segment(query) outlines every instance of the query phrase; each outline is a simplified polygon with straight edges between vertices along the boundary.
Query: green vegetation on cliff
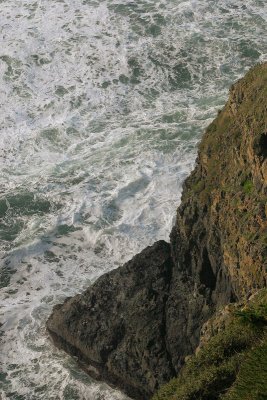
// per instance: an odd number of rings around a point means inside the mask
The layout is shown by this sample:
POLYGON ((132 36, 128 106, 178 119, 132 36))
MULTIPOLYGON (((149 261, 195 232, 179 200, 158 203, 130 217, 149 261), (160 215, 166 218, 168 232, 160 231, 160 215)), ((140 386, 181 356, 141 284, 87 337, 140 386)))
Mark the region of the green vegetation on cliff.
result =
POLYGON ((267 290, 263 288, 261 292, 245 305, 234 306, 230 307, 219 316, 219 324, 214 329, 212 319, 209 323, 211 335, 194 356, 190 357, 181 371, 178 377, 173 379, 167 384, 154 396, 152 400, 262 400, 267 399, 267 290), (216 334, 213 329, 217 330, 216 334))

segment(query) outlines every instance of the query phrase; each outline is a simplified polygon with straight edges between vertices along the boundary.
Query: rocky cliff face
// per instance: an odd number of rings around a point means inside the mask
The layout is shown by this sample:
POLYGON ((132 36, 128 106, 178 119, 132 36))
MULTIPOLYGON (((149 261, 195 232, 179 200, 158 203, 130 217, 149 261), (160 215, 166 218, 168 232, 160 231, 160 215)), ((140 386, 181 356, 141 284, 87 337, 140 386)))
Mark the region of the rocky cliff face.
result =
POLYGON ((214 301, 225 300, 227 281, 231 281, 233 295, 238 298, 266 284, 266 254, 267 174, 267 65, 264 64, 253 69, 241 80, 231 88, 230 97, 225 107, 208 128, 200 145, 196 168, 185 183, 181 206, 178 210, 177 224, 172 233, 173 250, 178 263, 182 252, 187 258, 183 262, 192 272, 196 281, 210 288, 214 301), (178 243, 188 243, 188 251, 182 248, 178 243))
POLYGON ((267 63, 253 69, 231 88, 228 102, 208 128, 200 144, 196 166, 193 172, 185 182, 181 204, 178 209, 176 224, 171 233, 171 246, 174 265, 172 281, 168 303, 167 324, 171 333, 175 330, 179 332, 184 329, 182 343, 170 337, 167 341, 174 356, 174 365, 179 365, 180 355, 193 350, 197 344, 201 323, 210 316, 214 308, 249 295, 257 289, 266 286, 267 270, 267 102, 267 63), (183 293, 177 304, 177 293, 181 293, 180 286, 183 293), (185 286, 188 294, 185 294, 185 286))
POLYGON ((55 308, 47 323, 48 329, 58 346, 77 356, 91 375, 105 379, 120 387, 133 397, 146 400, 162 383, 167 381, 179 371, 185 356, 192 353, 198 345, 200 328, 218 307, 251 294, 256 289, 266 286, 267 271, 267 63, 253 68, 246 76, 232 87, 227 104, 207 130, 201 142, 195 170, 185 182, 182 201, 177 213, 177 220, 170 237, 170 245, 162 241, 146 249, 125 265, 103 276, 83 294, 67 300, 55 308))

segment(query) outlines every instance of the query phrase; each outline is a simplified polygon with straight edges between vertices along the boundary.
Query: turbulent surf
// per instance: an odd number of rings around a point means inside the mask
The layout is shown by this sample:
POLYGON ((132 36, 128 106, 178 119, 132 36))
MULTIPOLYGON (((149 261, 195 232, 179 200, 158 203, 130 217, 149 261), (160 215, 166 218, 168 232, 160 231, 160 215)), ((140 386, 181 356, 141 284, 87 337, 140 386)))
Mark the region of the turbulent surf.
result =
POLYGON ((0 65, 1 112, 0 123, 0 284, 1 288, 0 331, 0 393, 3 399, 60 399, 124 400, 126 396, 103 383, 95 382, 76 366, 75 361, 52 346, 45 329, 45 323, 54 305, 73 295, 81 292, 100 275, 121 264, 155 240, 168 239, 180 196, 182 183, 193 167, 198 143, 203 131, 225 102, 229 86, 253 65, 266 59, 267 7, 263 0, 219 0, 215 2, 186 0, 134 1, 104 0, 13 1, 1 0, 0 5, 1 36, 0 65))

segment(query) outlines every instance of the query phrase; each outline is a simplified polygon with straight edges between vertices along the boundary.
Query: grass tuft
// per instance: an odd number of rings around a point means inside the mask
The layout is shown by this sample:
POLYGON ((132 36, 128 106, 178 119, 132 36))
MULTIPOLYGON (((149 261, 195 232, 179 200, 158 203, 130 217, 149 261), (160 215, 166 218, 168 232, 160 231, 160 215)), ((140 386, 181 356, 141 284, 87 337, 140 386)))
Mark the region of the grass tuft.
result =
POLYGON ((267 290, 263 289, 258 295, 245 306, 241 306, 230 314, 228 322, 201 348, 198 353, 190 357, 180 372, 178 376, 165 385, 154 395, 153 400, 267 400, 267 290))

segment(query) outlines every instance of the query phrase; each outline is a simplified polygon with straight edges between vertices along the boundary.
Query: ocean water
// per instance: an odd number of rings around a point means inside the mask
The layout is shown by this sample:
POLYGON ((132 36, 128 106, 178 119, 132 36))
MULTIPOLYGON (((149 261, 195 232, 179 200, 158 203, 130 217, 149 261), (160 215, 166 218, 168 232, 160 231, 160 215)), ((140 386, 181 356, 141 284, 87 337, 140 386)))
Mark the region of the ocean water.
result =
POLYGON ((16 400, 54 399, 123 400, 126 396, 103 383, 94 381, 77 367, 75 360, 53 346, 45 329, 45 323, 54 305, 83 290, 103 273, 122 264, 134 254, 157 239, 168 239, 180 198, 182 183, 194 166, 198 143, 205 128, 225 102, 229 86, 253 65, 267 59, 267 3, 263 0, 135 0, 0 0, 0 105, 0 388, 0 398, 16 400))

